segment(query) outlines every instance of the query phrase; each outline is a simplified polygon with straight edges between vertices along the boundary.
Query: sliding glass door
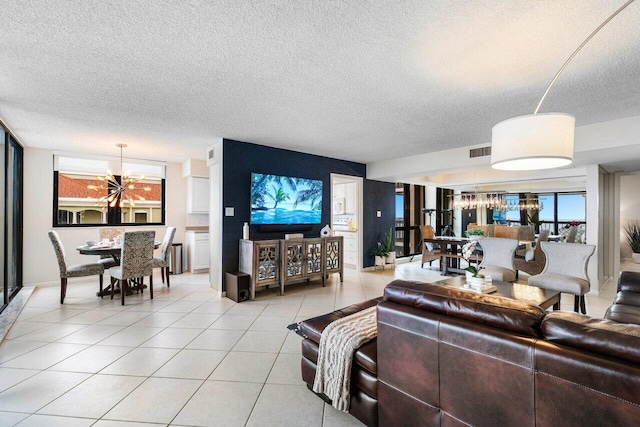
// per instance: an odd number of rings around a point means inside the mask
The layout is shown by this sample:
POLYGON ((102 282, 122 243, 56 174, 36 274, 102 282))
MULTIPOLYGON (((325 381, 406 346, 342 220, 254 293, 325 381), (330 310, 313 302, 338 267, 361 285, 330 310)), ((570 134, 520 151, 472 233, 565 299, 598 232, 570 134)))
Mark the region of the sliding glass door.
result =
POLYGON ((23 148, 13 137, 9 132, 0 125, 0 135, 2 143, 1 156, 0 161, 5 165, 0 189, 3 193, 0 212, 1 228, 3 244, 1 249, 0 276, 2 283, 2 297, 0 301, 0 311, 2 311, 22 286, 22 251, 23 243, 22 239, 23 223, 23 148))

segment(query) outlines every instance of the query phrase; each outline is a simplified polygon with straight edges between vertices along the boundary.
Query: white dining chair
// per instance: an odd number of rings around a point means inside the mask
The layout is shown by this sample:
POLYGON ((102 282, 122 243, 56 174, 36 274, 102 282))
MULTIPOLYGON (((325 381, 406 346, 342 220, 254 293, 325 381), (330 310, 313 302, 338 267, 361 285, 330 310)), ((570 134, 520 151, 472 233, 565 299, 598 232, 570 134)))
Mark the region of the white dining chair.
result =
POLYGON ((170 287, 169 269, 170 263, 170 256, 172 244, 175 235, 176 229, 175 227, 168 227, 165 233, 161 248, 161 252, 160 257, 153 258, 153 268, 160 268, 161 272, 162 282, 165 283, 165 275, 166 277, 167 287, 170 287))

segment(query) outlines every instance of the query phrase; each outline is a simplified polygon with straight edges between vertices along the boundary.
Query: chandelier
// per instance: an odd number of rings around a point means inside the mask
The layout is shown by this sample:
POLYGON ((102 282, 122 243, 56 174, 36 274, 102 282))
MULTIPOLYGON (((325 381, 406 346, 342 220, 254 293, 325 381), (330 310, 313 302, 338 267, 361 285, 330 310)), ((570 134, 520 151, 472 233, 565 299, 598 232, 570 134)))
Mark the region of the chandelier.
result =
POLYGON ((134 198, 140 201, 145 201, 145 198, 126 190, 135 190, 134 184, 144 179, 144 175, 138 178, 129 176, 129 171, 123 171, 123 149, 127 147, 127 144, 119 143, 115 145, 120 148, 120 175, 119 180, 115 177, 110 169, 108 169, 106 175, 96 177, 101 183, 97 185, 88 185, 87 188, 103 194, 107 193, 98 199, 97 204, 101 204, 106 200, 109 206, 113 208, 117 206, 122 208, 125 203, 129 203, 131 207, 135 206, 134 198))
POLYGON ((508 200, 506 204, 506 211, 532 210, 539 210, 544 208, 543 203, 538 201, 540 200, 536 197, 532 198, 513 200, 508 200))
POLYGON ((453 195, 449 205, 451 209, 472 209, 483 208, 495 210, 505 210, 506 206, 506 202, 504 193, 468 193, 464 194, 457 194, 453 195))
POLYGON ((498 192, 494 193, 476 193, 454 194, 449 204, 449 209, 460 209, 464 210, 471 209, 488 209, 502 211, 533 210, 539 210, 544 207, 537 197, 531 197, 523 199, 512 200, 508 200, 505 193, 498 192))

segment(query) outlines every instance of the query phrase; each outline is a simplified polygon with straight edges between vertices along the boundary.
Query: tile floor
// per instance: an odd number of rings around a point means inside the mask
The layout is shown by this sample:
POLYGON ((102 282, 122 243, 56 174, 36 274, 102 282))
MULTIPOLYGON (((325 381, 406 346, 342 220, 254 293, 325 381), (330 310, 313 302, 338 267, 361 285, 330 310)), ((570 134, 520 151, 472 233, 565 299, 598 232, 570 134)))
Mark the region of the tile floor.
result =
MULTIPOLYGON (((227 298, 217 298, 208 286, 208 275, 184 274, 172 277, 172 287, 168 289, 155 277, 154 301, 148 300, 148 293, 128 297, 124 307, 116 300, 96 298, 97 278, 71 279, 64 306, 59 305, 59 287, 42 287, 35 290, 0 347, 0 426, 133 426, 156 425, 187 426, 361 426, 357 420, 332 408, 308 391, 300 376, 300 338, 285 328, 288 324, 381 295, 386 284, 395 278, 433 282, 442 279, 437 269, 421 269, 418 262, 397 264, 395 269, 360 273, 348 268, 342 285, 334 274, 324 288, 317 282, 288 286, 282 298, 273 289, 259 292, 255 301, 237 304, 227 298)), ((607 284, 599 295, 587 295, 587 311, 594 316, 601 316, 613 299, 616 284, 607 284)), ((572 310, 572 296, 562 299, 563 309, 572 310)))

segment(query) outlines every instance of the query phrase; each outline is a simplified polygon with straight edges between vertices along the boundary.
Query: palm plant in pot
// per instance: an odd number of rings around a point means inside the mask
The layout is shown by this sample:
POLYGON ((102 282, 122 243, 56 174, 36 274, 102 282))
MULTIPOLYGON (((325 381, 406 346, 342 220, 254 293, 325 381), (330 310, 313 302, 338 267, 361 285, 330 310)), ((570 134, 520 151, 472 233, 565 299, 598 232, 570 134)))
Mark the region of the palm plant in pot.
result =
POLYGON ((385 241, 385 246, 387 253, 385 260, 386 264, 391 264, 395 263, 396 256, 394 236, 393 231, 393 226, 385 233, 386 240, 385 241))
POLYGON ((387 250, 385 244, 384 246, 381 242, 377 242, 377 244, 374 248, 370 250, 369 254, 375 257, 374 261, 374 265, 377 266, 384 266, 385 264, 385 258, 388 254, 387 250))
POLYGON ((627 241, 632 251, 632 258, 635 263, 640 263, 640 227, 637 222, 628 224, 625 228, 625 232, 627 237, 627 241))

